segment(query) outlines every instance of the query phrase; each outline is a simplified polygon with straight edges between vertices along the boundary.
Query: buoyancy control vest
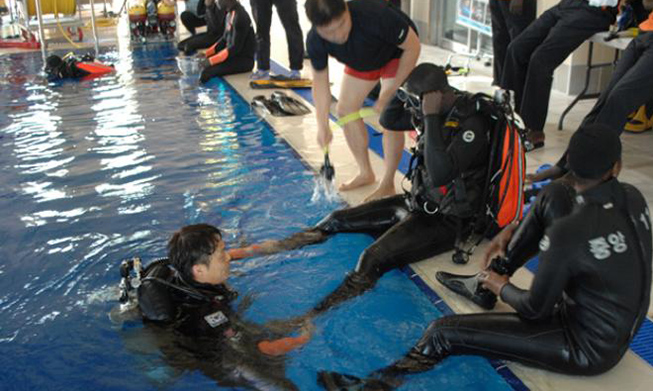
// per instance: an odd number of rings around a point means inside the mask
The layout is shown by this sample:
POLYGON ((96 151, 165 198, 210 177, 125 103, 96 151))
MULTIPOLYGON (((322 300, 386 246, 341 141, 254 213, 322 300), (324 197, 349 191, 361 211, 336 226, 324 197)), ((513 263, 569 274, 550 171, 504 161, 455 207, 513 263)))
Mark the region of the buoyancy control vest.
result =
POLYGON ((140 284, 137 288, 138 305, 144 319, 151 321, 170 322, 177 320, 181 315, 191 307, 206 307, 210 313, 202 314, 210 327, 228 326, 230 316, 232 312, 229 304, 237 297, 237 293, 223 284, 216 285, 200 284, 186 281, 167 259, 162 259, 151 263, 142 271, 140 284))

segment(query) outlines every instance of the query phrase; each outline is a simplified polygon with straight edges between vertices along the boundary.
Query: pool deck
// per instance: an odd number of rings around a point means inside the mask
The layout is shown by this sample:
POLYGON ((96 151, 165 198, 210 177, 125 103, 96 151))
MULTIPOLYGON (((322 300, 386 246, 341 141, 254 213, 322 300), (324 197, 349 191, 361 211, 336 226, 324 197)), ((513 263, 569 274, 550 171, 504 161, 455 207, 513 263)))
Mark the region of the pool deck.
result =
MULTIPOLYGON (((577 377, 555 374, 512 363, 508 364, 509 369, 529 388, 535 390, 650 390, 653 383, 653 367, 634 351, 629 351, 624 358, 616 367, 605 374, 594 377, 577 377)), ((580 102, 567 117, 564 131, 556 131, 557 121, 562 111, 573 98, 554 91, 546 124, 547 144, 545 148, 527 154, 528 172, 532 172, 542 164, 555 162, 565 149, 571 134, 594 103, 590 101, 580 102)), ((624 166, 620 179, 638 187, 649 203, 653 206, 653 157, 650 152, 650 147, 653 143, 653 132, 638 135, 626 134, 622 135, 624 166)), ((298 117, 264 117, 274 130, 288 142, 313 169, 318 170, 323 160, 322 152, 316 141, 316 118, 310 114, 298 117)), ((447 253, 412 265, 414 271, 455 313, 480 312, 480 308, 449 293, 433 279, 435 272, 441 270, 459 273, 474 273, 477 269, 485 242, 476 251, 469 264, 462 266, 451 263, 451 254, 447 253)), ((337 173, 336 186, 356 174, 356 166, 341 131, 334 131, 334 139, 330 154, 337 173)), ((479 62, 472 61, 472 75, 465 77, 453 77, 449 80, 454 87, 474 92, 492 92, 490 69, 479 62)), ((99 29, 101 46, 124 45, 129 36, 124 17, 117 26, 99 29)), ((273 60, 280 64, 287 64, 287 51, 284 33, 276 16, 273 21, 273 37, 281 37, 272 41, 273 60)), ((269 95, 273 90, 252 90, 249 86, 249 73, 227 77, 227 81, 248 101, 260 94, 269 95)), ((428 61, 443 64, 450 53, 442 49, 424 45, 419 62, 428 61)), ((353 191, 344 192, 340 195, 351 205, 359 204, 375 188, 376 184, 353 191)), ((333 83, 332 91, 336 97, 339 90, 342 65, 331 59, 329 68, 333 83)), ((528 287, 532 278, 531 272, 522 267, 511 280, 521 287, 528 287)), ((381 177, 383 170, 383 160, 373 151, 369 152, 377 177, 381 177)), ((395 176, 396 189, 401 189, 403 174, 398 171, 395 176)), ((365 122, 380 131, 377 118, 371 118, 365 122)), ((499 302, 494 311, 511 311, 504 303, 499 302)), ((300 9, 301 24, 306 33, 309 26, 300 9)), ((310 63, 305 61, 305 76, 310 77, 310 63)), ((22 50, 0 49, 0 55, 22 50)), ((68 44, 56 43, 52 48, 66 48, 68 44)), ((179 2, 178 14, 183 8, 185 3, 179 2)), ((303 98, 291 91, 287 91, 299 99, 303 98)), ((83 47, 93 48, 87 41, 83 47)), ((407 148, 413 142, 407 138, 407 148)), ((122 1, 112 8, 118 9, 122 1)), ((247 1, 242 4, 249 8, 247 1)), ((649 319, 653 310, 649 309, 649 319)))

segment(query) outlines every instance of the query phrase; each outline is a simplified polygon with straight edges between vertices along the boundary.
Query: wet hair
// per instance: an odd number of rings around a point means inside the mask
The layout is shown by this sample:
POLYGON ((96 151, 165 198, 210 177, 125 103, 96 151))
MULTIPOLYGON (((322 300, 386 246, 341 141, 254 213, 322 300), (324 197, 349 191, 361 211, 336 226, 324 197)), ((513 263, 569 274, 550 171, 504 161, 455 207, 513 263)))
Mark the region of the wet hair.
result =
POLYGON ((203 264, 207 266, 210 264, 210 256, 214 253, 222 239, 222 235, 219 229, 211 225, 205 224, 187 225, 174 233, 168 243, 168 257, 171 264, 181 273, 182 277, 188 281, 193 281, 192 267, 197 264, 203 264))
POLYGON ((57 75, 64 64, 64 62, 61 57, 60 57, 56 55, 50 55, 46 60, 45 72, 49 74, 50 75, 56 76, 57 75))
POLYGON ((403 89, 421 99, 423 94, 434 91, 446 92, 452 90, 448 83, 448 80, 445 69, 432 63, 422 63, 415 67, 404 82, 403 89))
POLYGON ((306 15, 311 23, 316 26, 323 26, 329 24, 331 21, 340 16, 346 11, 346 5, 345 0, 306 0, 305 7, 306 15))
POLYGON ((567 154, 567 161, 569 169, 574 173, 577 178, 583 179, 594 180, 599 179, 614 167, 615 163, 621 159, 622 148, 618 132, 603 124, 595 123, 581 126, 572 136, 569 142, 567 154))

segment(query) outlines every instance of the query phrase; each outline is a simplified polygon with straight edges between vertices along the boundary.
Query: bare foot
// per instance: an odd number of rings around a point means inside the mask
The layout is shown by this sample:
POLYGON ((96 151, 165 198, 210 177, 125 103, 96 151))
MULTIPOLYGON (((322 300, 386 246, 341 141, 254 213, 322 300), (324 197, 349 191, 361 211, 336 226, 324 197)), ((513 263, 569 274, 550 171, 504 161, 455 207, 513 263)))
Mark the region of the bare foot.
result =
POLYGON ((348 191, 374 183, 375 179, 374 174, 367 175, 359 174, 348 182, 341 184, 339 188, 340 191, 348 191))
POLYGON ((365 198, 363 202, 367 202, 376 200, 387 197, 394 196, 396 192, 394 184, 389 185, 385 185, 381 184, 377 189, 365 198))

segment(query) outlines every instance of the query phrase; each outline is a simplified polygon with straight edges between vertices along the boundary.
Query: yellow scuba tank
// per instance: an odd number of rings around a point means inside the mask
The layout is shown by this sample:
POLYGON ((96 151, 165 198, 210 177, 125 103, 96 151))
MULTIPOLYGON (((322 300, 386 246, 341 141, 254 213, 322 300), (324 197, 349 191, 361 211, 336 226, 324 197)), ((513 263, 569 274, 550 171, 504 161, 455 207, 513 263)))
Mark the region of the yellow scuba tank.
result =
POLYGON ((162 0, 158 3, 157 10, 158 18, 161 20, 174 20, 176 15, 175 14, 175 5, 174 1, 170 0, 162 0))
POLYGON ((146 4, 144 0, 131 0, 128 9, 129 22, 138 22, 145 21, 147 17, 147 13, 146 4))

